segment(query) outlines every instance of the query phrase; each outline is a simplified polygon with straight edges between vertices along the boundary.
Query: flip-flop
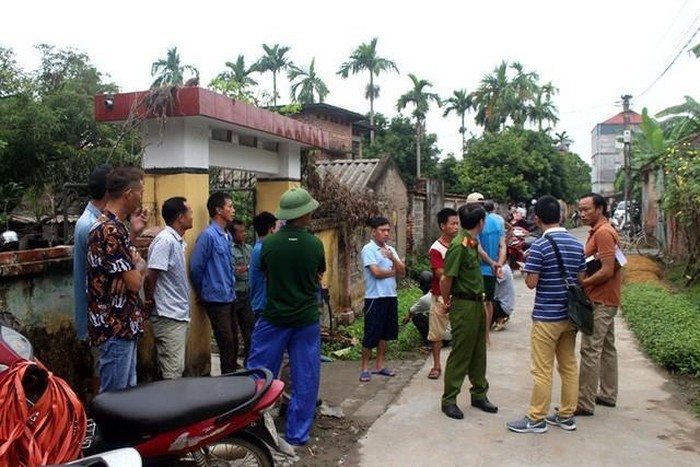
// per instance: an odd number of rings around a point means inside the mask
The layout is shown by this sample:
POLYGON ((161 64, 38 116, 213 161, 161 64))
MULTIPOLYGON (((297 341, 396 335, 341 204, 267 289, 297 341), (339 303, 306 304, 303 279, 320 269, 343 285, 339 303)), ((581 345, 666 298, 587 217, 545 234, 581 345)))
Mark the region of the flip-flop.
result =
POLYGON ((371 373, 368 371, 362 371, 359 378, 360 382, 370 382, 371 380, 371 373))
POLYGON ((373 374, 382 375, 380 376, 394 377, 396 374, 396 372, 386 367, 380 370, 376 371, 373 371, 373 374))
POLYGON ((429 379, 433 379, 434 380, 439 378, 441 374, 441 369, 439 368, 432 368, 429 373, 428 376, 429 379))

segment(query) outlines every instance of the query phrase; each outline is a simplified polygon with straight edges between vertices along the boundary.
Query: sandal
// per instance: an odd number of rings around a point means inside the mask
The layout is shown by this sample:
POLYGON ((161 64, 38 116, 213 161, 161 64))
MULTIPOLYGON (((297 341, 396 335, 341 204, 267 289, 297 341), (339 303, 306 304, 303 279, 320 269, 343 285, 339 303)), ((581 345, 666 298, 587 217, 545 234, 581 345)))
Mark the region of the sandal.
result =
POLYGON ((396 372, 386 367, 380 370, 374 371, 373 374, 382 375, 380 376, 394 377, 396 374, 396 372))
POLYGON ((368 371, 362 371, 360 375, 359 381, 362 382, 370 382, 371 380, 371 373, 368 371))
POLYGON ((428 376, 429 379, 433 379, 434 380, 439 378, 441 374, 441 369, 439 368, 432 368, 429 373, 428 376))

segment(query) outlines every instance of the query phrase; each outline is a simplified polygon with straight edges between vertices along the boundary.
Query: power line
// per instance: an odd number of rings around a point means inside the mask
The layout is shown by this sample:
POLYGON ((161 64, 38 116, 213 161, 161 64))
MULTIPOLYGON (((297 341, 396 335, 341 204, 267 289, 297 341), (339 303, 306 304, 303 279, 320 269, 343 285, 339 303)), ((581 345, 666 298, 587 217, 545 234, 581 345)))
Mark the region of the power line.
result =
POLYGON ((698 26, 693 34, 678 52, 673 59, 669 64, 653 82, 643 91, 636 96, 637 99, 641 98, 645 94, 666 74, 675 63, 680 56, 694 39, 700 31, 700 26, 698 26))

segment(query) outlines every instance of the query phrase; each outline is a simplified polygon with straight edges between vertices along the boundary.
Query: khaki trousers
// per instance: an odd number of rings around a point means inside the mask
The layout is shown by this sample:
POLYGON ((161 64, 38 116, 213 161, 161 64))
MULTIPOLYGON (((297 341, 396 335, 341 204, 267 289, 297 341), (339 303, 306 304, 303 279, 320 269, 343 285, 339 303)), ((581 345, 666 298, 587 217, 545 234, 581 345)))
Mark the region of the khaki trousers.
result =
POLYGON ((175 379, 183 376, 185 365, 185 357, 188 329, 188 322, 152 315, 150 318, 156 346, 157 359, 160 371, 163 379, 175 379))
POLYGON ((618 372, 617 353, 615 345, 614 318, 617 312, 617 307, 611 307, 596 303, 594 310, 594 333, 590 336, 582 335, 580 354, 581 358, 579 378, 579 393, 578 408, 594 413, 595 407, 595 399, 598 397, 615 405, 618 391, 618 372))
POLYGON ((551 402, 553 365, 556 356, 558 370, 561 380, 561 403, 558 414, 563 417, 572 417, 575 410, 578 394, 578 375, 575 351, 576 330, 566 321, 549 322, 533 321, 531 332, 531 374, 533 375, 534 383, 530 404, 527 416, 532 420, 542 420, 547 416, 551 402))

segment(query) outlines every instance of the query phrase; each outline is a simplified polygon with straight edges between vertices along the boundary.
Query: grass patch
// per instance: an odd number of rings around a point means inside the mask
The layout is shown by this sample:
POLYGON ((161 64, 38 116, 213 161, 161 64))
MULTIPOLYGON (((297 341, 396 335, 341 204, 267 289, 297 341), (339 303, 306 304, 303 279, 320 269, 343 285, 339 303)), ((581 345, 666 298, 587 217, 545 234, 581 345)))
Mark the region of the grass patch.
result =
MULTIPOLYGON (((333 358, 344 360, 357 361, 361 360, 363 329, 364 323, 361 316, 351 324, 339 327, 337 332, 353 339, 353 345, 349 346, 332 342, 324 342, 322 346, 322 353, 333 358)), ((389 343, 387 354, 386 358, 395 360, 415 358, 419 348, 423 343, 420 335, 413 324, 409 322, 406 326, 400 326, 398 340, 389 343)), ((397 291, 399 322, 408 314, 408 309, 423 295, 418 287, 412 286, 401 288, 397 291)))
POLYGON ((672 372, 680 374, 700 375, 700 323, 697 305, 683 294, 674 293, 657 284, 634 283, 626 286, 623 290, 623 300, 622 307, 626 319, 641 345, 652 359, 672 372))

